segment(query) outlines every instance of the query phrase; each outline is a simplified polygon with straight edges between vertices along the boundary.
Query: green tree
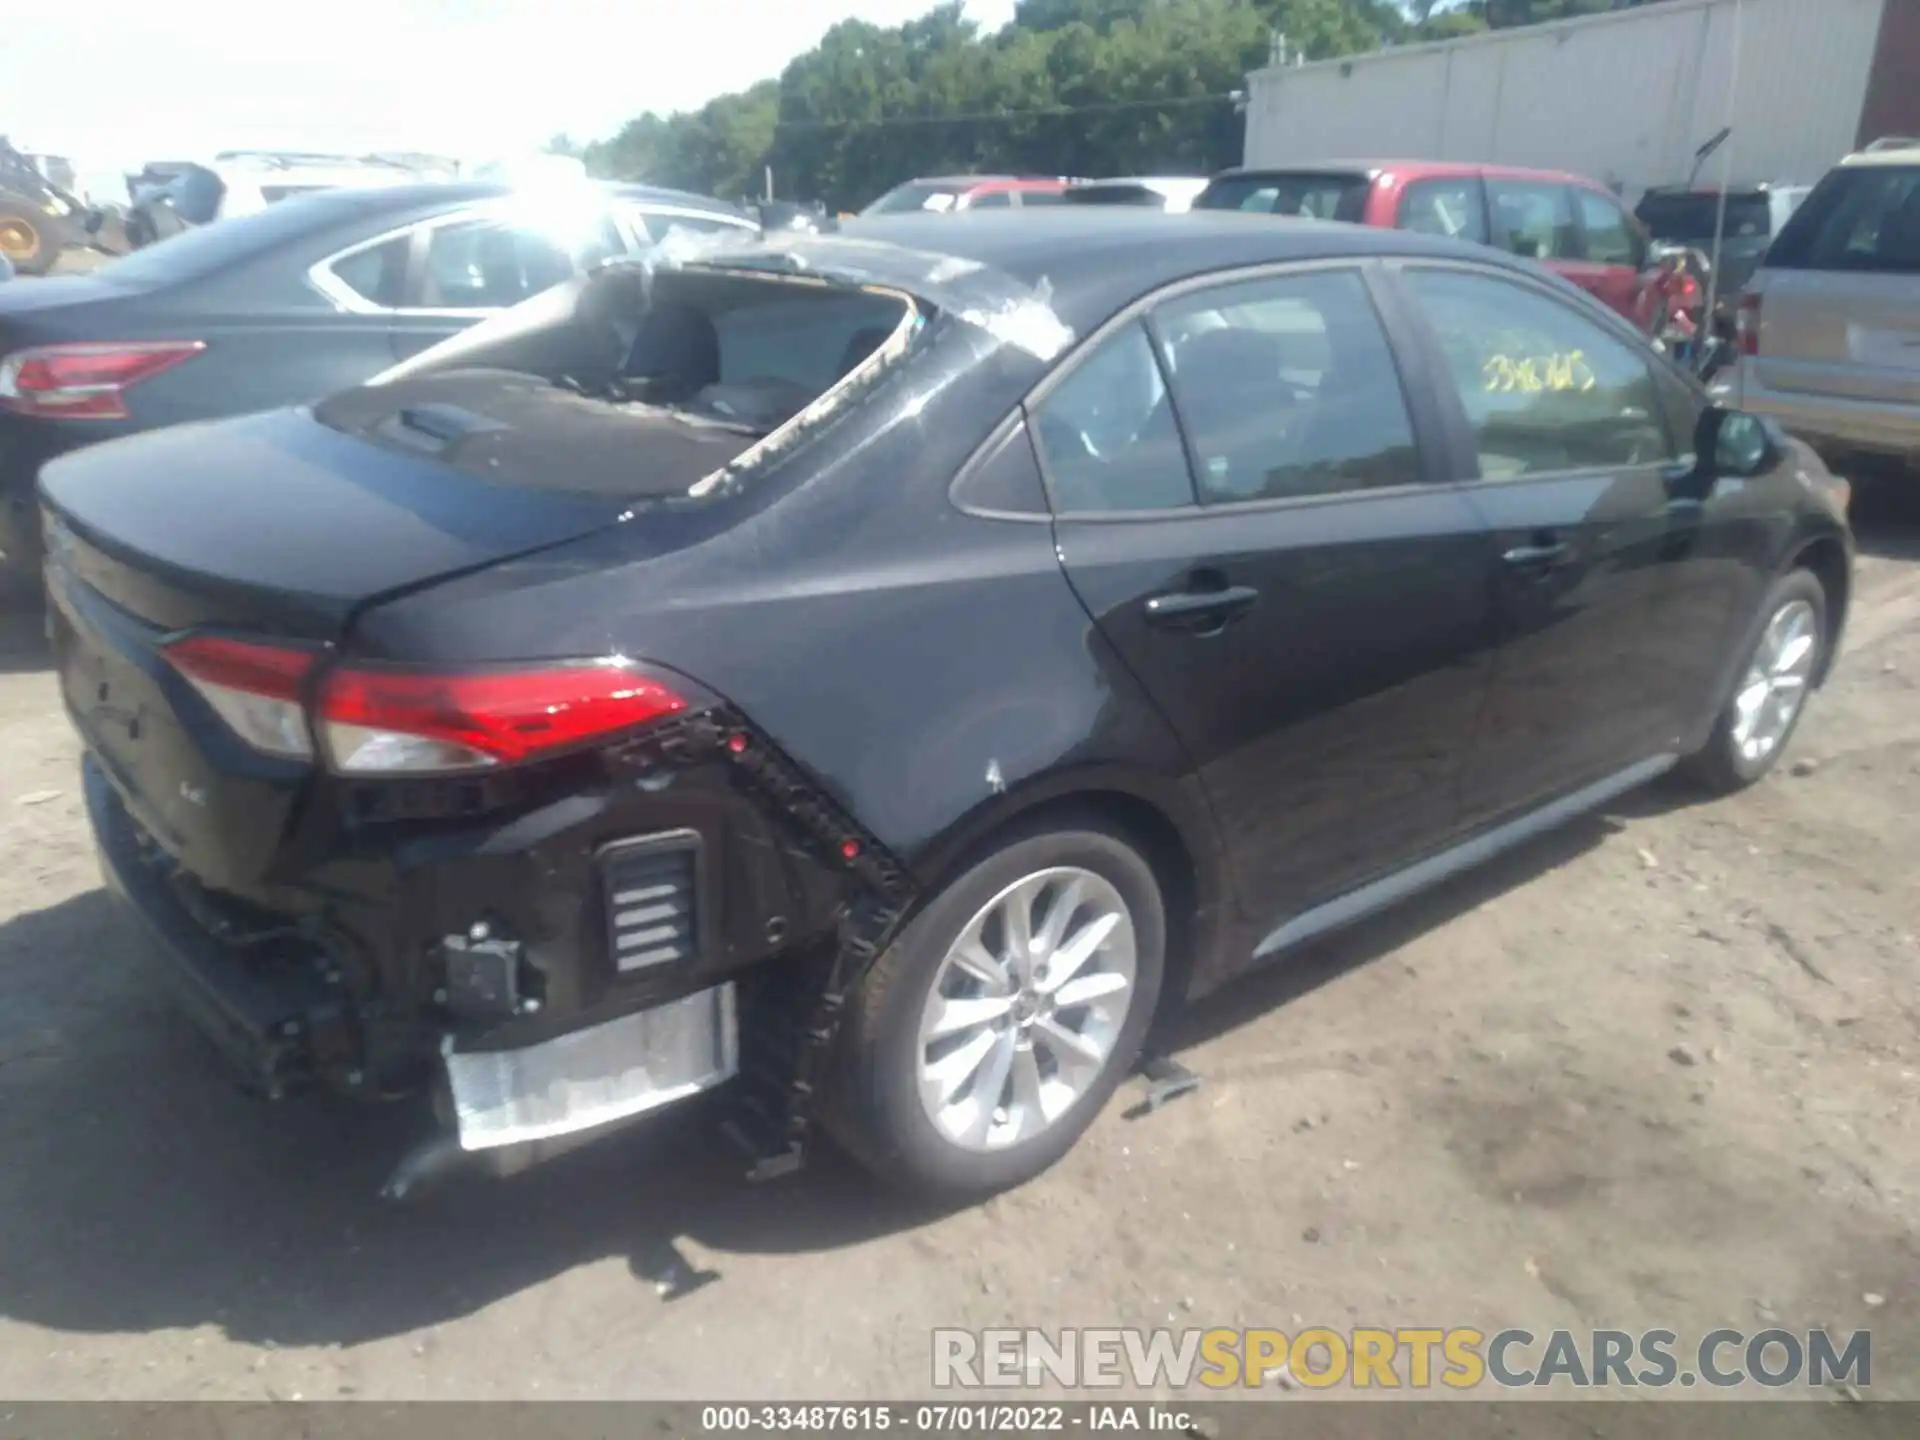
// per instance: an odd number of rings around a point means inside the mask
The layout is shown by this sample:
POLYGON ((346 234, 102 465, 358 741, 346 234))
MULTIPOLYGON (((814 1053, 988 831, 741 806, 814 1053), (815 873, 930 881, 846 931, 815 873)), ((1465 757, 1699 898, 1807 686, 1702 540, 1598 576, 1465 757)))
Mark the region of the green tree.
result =
POLYGON ((1232 101, 1247 72, 1267 63, 1271 34, 1283 33, 1292 51, 1316 60, 1484 23, 1479 11, 1508 0, 1471 0, 1463 7, 1424 2, 1412 12, 1396 0, 1019 0, 1012 22, 990 35, 966 18, 961 0, 950 0, 899 26, 843 21, 774 78, 686 114, 638 116, 613 136, 584 147, 592 174, 681 186, 730 197, 759 191, 762 166, 772 165, 778 193, 852 209, 912 176, 1001 170, 1046 174, 1203 173, 1238 160, 1244 124, 1232 101))

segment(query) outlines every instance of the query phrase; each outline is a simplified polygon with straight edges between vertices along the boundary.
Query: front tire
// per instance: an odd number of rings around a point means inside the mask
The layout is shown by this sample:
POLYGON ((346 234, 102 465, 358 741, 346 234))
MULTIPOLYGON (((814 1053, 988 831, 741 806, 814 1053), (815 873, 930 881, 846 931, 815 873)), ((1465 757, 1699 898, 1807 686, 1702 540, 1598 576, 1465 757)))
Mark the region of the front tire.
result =
POLYGON ((840 1081, 826 1116, 833 1135, 878 1177, 907 1190, 957 1199, 984 1195, 1022 1183, 1046 1170, 1071 1148, 1132 1068, 1159 998, 1166 939, 1164 904, 1151 867, 1130 843, 1105 829, 1079 826, 1011 837, 941 890, 883 954, 848 1007, 840 1081))
POLYGON ((1827 598, 1819 580, 1808 570, 1797 569, 1775 582, 1766 595, 1756 621, 1745 641, 1745 661, 1706 745, 1684 763, 1682 775, 1710 793, 1726 795, 1756 783, 1777 764, 1804 712, 1806 699, 1825 662, 1828 641, 1827 598))
POLYGON ((12 264, 16 273, 23 276, 39 276, 51 269, 61 249, 63 230, 56 218, 14 200, 0 200, 0 250, 12 264))

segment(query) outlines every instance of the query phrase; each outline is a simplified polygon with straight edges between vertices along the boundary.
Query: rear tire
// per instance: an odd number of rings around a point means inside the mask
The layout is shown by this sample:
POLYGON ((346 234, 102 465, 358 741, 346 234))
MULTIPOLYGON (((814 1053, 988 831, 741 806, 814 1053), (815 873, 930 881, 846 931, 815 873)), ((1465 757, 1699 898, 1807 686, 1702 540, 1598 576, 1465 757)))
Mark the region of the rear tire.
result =
POLYGON ((1778 763, 1799 723, 1816 676, 1823 672, 1828 642, 1827 597, 1818 579, 1809 570, 1797 569, 1773 583, 1743 641, 1743 664, 1706 745, 1683 761, 1679 773, 1684 780, 1712 794, 1729 794, 1758 782, 1778 763))
POLYGON ((1082 822, 1071 827, 1009 837, 937 894, 882 955, 849 1005, 837 1084, 825 1115, 829 1131, 874 1175, 905 1190, 953 1199, 977 1197, 1020 1184, 1049 1168, 1073 1146, 1132 1068, 1159 999, 1167 926, 1160 889, 1147 861, 1120 836, 1082 822), (1034 942, 1023 965, 1014 931, 1023 912, 1034 942))

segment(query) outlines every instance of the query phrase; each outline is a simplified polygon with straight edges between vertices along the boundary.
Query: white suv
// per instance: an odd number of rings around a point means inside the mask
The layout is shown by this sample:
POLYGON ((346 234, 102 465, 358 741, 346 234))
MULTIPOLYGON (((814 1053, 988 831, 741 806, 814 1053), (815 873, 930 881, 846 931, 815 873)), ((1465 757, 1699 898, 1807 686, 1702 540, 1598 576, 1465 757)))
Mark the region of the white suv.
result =
POLYGON ((1821 181, 1778 235, 1739 303, 1740 362, 1731 386, 1742 409, 1774 416, 1792 431, 1830 450, 1866 452, 1920 461, 1920 139, 1885 140, 1847 158, 1821 181))

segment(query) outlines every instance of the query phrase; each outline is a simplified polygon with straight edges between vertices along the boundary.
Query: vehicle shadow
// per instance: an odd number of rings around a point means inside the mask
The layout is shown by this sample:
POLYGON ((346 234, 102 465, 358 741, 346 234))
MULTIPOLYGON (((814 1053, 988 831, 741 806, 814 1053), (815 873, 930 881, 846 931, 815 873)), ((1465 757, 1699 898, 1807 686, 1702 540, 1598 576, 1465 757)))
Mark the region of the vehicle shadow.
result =
MULTIPOLYGON (((403 1206, 375 1198, 392 1164, 427 1123, 411 1105, 372 1110, 304 1099, 273 1106, 238 1093, 173 1003, 129 922, 102 890, 0 923, 0 1230, 0 1313, 50 1329, 91 1333, 217 1325, 232 1339, 264 1346, 349 1345, 421 1329, 469 1314, 583 1264, 623 1255, 637 1282, 669 1300, 727 1277, 690 1262, 680 1241, 726 1255, 829 1251, 928 1223, 944 1212, 882 1191, 827 1146, 801 1175, 760 1187, 743 1181, 740 1161, 699 1108, 673 1114, 502 1181, 456 1177, 403 1206)), ((1590 817, 1237 984, 1193 1009, 1172 1033, 1181 1046, 1247 1023, 1500 893, 1567 863, 1600 842, 1618 822, 1590 817)), ((1654 790, 1616 806, 1611 815, 1662 809, 1670 800, 1654 790)))
POLYGON ((45 631, 46 615, 44 598, 36 594, 0 588, 0 674, 32 673, 48 669, 51 658, 45 631))
POLYGON ((1661 782, 1623 796, 1602 811, 1584 816, 1376 915, 1313 942, 1195 1003, 1167 1032, 1167 1046, 1173 1050, 1193 1046, 1251 1022, 1397 950, 1422 935, 1580 858, 1622 828, 1622 820, 1660 815, 1698 802, 1698 798, 1677 783, 1661 782))
POLYGON ((1896 468, 1883 472, 1866 472, 1857 477, 1850 513, 1858 551, 1863 555, 1896 560, 1920 560, 1920 489, 1916 486, 1911 472, 1896 468))
POLYGON ((455 1177, 402 1206, 377 1199, 378 1187, 408 1144, 426 1133, 425 1115, 410 1105, 371 1110, 307 1099, 272 1105, 237 1092, 139 949, 145 942, 102 890, 0 923, 0 1252, 0 1314, 56 1330, 96 1333, 216 1325, 233 1339, 260 1345, 346 1345, 443 1323, 608 1255, 625 1256, 637 1280, 669 1299, 725 1277, 690 1264, 676 1244, 686 1238, 724 1254, 830 1250, 922 1223, 937 1213, 877 1190, 831 1151, 798 1176, 763 1187, 745 1184, 739 1158, 716 1134, 711 1113, 678 1113, 501 1181, 455 1177))

